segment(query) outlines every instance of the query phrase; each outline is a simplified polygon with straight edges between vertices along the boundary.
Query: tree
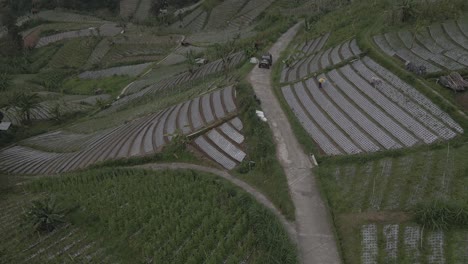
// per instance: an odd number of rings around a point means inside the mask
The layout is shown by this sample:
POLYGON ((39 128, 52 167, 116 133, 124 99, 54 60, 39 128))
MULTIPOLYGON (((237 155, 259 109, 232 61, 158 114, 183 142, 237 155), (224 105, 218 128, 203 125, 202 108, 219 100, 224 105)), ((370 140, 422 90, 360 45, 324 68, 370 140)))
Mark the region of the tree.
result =
POLYGON ((38 231, 45 232, 51 232, 61 224, 64 223, 64 211, 59 209, 53 198, 49 197, 46 197, 32 202, 31 207, 27 210, 25 214, 25 218, 28 223, 32 224, 34 228, 38 231))
POLYGON ((229 70, 229 66, 232 59, 232 55, 234 54, 235 50, 235 46, 236 40, 241 36, 237 36, 223 45, 219 44, 215 44, 214 49, 215 47, 215 52, 216 56, 220 58, 222 61, 222 66, 226 77, 227 77, 229 70))
POLYGON ((8 74, 4 73, 1 73, 0 76, 0 91, 5 91, 11 84, 11 78, 8 74))
POLYGON ((31 114, 32 110, 38 108, 38 107, 40 103, 40 98, 36 93, 16 92, 10 97, 7 108, 16 108, 20 113, 21 118, 23 123, 26 122, 30 122, 31 118, 31 114))
POLYGON ((188 71, 192 74, 193 74, 195 70, 196 62, 195 56, 192 50, 190 50, 186 53, 187 61, 188 71))

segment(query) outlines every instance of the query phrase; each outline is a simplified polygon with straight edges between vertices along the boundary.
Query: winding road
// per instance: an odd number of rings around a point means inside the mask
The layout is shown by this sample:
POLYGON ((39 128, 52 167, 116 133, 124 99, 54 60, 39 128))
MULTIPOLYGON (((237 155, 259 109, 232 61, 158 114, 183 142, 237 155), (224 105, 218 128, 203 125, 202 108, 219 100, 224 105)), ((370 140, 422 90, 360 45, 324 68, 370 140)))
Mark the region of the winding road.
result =
MULTIPOLYGON (((298 246, 302 263, 315 264, 342 263, 331 224, 332 220, 325 204, 320 195, 315 176, 312 172, 312 164, 295 137, 287 118, 274 94, 271 82, 271 71, 255 67, 248 76, 248 80, 252 85, 257 97, 261 100, 263 110, 268 120, 269 125, 273 132, 276 145, 278 158, 286 174, 290 191, 296 210, 296 227, 298 246)), ((298 23, 281 36, 269 51, 275 60, 280 57, 280 53, 286 48, 296 34, 302 23, 298 23)))

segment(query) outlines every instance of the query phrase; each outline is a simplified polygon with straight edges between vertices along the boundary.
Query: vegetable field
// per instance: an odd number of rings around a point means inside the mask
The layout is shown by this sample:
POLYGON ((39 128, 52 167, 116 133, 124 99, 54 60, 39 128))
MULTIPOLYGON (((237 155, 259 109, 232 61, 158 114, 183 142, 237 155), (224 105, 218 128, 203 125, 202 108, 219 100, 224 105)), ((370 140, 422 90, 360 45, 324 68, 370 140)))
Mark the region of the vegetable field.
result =
POLYGON ((441 201, 466 205, 468 198, 466 187, 468 182, 466 156, 468 152, 468 145, 454 147, 447 144, 443 148, 407 154, 403 156, 357 163, 353 161, 330 161, 318 170, 335 218, 347 262, 352 263, 465 263, 468 259, 466 253, 468 228, 444 230, 432 231, 417 224, 413 213, 425 204, 441 201))
MULTIPOLYGON (((34 195, 46 191, 53 195, 63 208, 77 208, 66 216, 66 222, 62 228, 69 226, 74 232, 86 234, 87 244, 101 245, 101 251, 113 254, 106 261, 100 260, 100 263, 113 262, 109 259, 117 259, 122 263, 297 263, 296 251, 278 220, 266 209, 255 203, 251 197, 227 183, 213 176, 192 171, 164 171, 154 172, 139 170, 107 168, 62 176, 58 178, 44 178, 27 185, 26 189, 34 195)), ((86 260, 86 253, 74 260, 67 251, 75 249, 72 245, 81 243, 67 237, 83 237, 78 235, 68 235, 71 231, 63 232, 63 239, 59 237, 55 238, 53 248, 65 248, 60 254, 49 252, 48 242, 43 242, 48 235, 33 235, 25 238, 23 233, 28 231, 18 229, 19 225, 14 222, 12 228, 2 229, 2 237, 11 237, 12 239, 0 241, 0 248, 3 252, 0 256, 0 261, 8 259, 17 263, 27 262, 32 263, 38 258, 30 258, 41 247, 40 256, 63 263, 76 261, 80 263, 86 260), (50 257, 56 255, 61 258, 50 257)), ((2 207, 7 203, 1 203, 2 207)))

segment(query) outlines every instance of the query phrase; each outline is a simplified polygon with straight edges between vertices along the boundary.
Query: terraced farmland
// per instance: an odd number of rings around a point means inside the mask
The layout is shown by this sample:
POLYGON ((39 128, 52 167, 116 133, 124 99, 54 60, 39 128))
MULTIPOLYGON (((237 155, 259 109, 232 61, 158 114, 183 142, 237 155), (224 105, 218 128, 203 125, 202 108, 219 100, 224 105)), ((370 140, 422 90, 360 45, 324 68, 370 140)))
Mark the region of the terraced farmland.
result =
POLYGON ((458 21, 448 21, 441 24, 435 24, 417 31, 416 33, 405 30, 378 35, 373 38, 376 45, 389 56, 396 57, 404 61, 409 61, 418 65, 425 66, 428 73, 432 73, 447 70, 460 70, 468 67, 468 32, 466 32, 468 25, 468 20, 460 20, 458 21))
POLYGON ((217 128, 210 130, 210 131, 194 140, 194 145, 207 156, 225 168, 231 170, 244 160, 246 154, 242 149, 241 145, 245 139, 240 130, 241 130, 243 126, 241 120, 237 118, 225 123, 217 128))
POLYGON ((170 26, 170 28, 175 29, 183 29, 187 30, 191 32, 197 32, 202 30, 205 25, 206 21, 208 17, 208 14, 203 8, 199 7, 193 11, 189 14, 185 16, 180 20, 174 23, 170 26))
POLYGON ((257 0, 253 1, 248 1, 238 13, 238 14, 235 18, 231 20, 229 24, 228 29, 240 29, 245 27, 249 25, 264 11, 275 1, 273 0, 257 0))
POLYGON ((210 13, 208 21, 205 27, 206 30, 211 30, 220 29, 224 28, 228 26, 227 22, 233 17, 238 14, 240 10, 244 5, 246 1, 244 0, 226 0, 221 3, 213 8, 210 13))
POLYGON ((251 263, 271 263, 275 260, 285 264, 297 263, 297 253, 282 225, 271 212, 259 204, 249 195, 218 177, 210 174, 186 170, 160 171, 155 172, 138 169, 110 168, 66 175, 54 178, 43 178, 23 187, 31 193, 23 197, 19 195, 10 195, 0 202, 1 212, 9 212, 1 218, 0 234, 4 239, 0 243, 0 263, 68 263, 72 262, 89 263, 141 263, 145 262, 164 263, 238 263, 247 260, 251 263), (23 206, 29 200, 41 195, 47 191, 64 208, 77 208, 65 218, 67 223, 48 234, 36 234, 30 226, 22 227, 21 214, 23 206), (25 201, 21 204, 16 204, 20 198, 25 201))
POLYGON ((347 263, 465 263, 468 258, 468 229, 453 229, 449 231, 432 231, 427 228, 423 229, 412 221, 411 214, 405 214, 419 207, 421 203, 439 200, 463 202, 467 200, 466 183, 466 171, 468 164, 464 161, 468 149, 467 145, 453 147, 449 144, 444 148, 423 152, 419 152, 396 157, 358 163, 347 162, 322 164, 318 172, 321 178, 332 209, 337 220, 338 232, 343 242, 344 255, 347 263))
POLYGON ((299 58, 290 63, 289 67, 284 63, 280 81, 281 82, 295 82, 312 75, 316 73, 335 66, 351 59, 359 57, 362 53, 357 44, 355 39, 349 40, 332 48, 330 48, 325 51, 321 51, 327 40, 328 40, 329 34, 328 34, 307 42, 296 49, 300 50, 291 56, 297 55, 299 58))
POLYGON ((54 69, 65 68, 65 69, 76 68, 74 69, 80 68, 84 65, 92 52, 94 48, 97 44, 97 40, 93 38, 82 38, 78 39, 74 39, 67 42, 58 50, 50 60, 47 66, 54 69))
MULTIPOLYGON (((52 174, 84 168, 95 163, 106 160, 149 155, 160 151, 166 144, 170 142, 174 135, 179 132, 185 135, 189 135, 206 127, 220 122, 224 119, 236 114, 237 108, 235 102, 235 91, 232 86, 222 90, 211 93, 184 103, 178 104, 158 112, 108 130, 98 132, 88 137, 86 141, 82 143, 79 151, 64 153, 47 152, 24 146, 14 146, 0 150, 0 165, 1 171, 19 174, 52 174)), ((77 145, 77 141, 83 135, 77 135, 61 132, 55 132, 51 134, 43 135, 27 140, 24 145, 31 145, 31 141, 42 149, 57 149, 56 141, 52 140, 54 133, 59 135, 60 140, 70 139, 70 149, 77 145)))
POLYGON ((45 10, 38 13, 37 17, 44 20, 54 22, 62 22, 85 23, 102 23, 107 22, 96 17, 85 15, 70 12, 66 12, 57 10, 45 10))
POLYGON ((37 194, 23 193, 25 194, 11 196, 2 200, 0 207, 3 213, 0 219, 0 234, 4 239, 0 244, 0 262, 5 263, 49 263, 53 262, 62 263, 69 263, 70 259, 84 263, 93 262, 108 263, 117 261, 110 255, 108 255, 103 246, 103 242, 90 237, 86 231, 78 227, 71 224, 65 224, 48 234, 40 234, 36 233, 29 227, 24 226, 22 218, 25 209, 30 207, 29 201, 37 198, 37 194))
POLYGON ((94 71, 87 71, 82 73, 78 75, 79 78, 84 79, 97 79, 101 78, 110 77, 117 75, 123 76, 126 75, 130 76, 135 77, 143 73, 152 63, 144 63, 142 64, 132 65, 116 67, 100 70, 94 71))
POLYGON ((226 69, 231 69, 243 62, 245 55, 241 52, 231 55, 228 64, 225 66, 222 60, 213 61, 200 67, 193 73, 188 72, 188 71, 172 77, 164 79, 156 83, 147 86, 147 81, 146 80, 134 82, 126 91, 126 96, 117 101, 113 102, 111 107, 101 112, 101 114, 107 114, 117 110, 132 102, 143 99, 145 96, 149 96, 163 90, 172 88, 179 85, 203 78, 207 76, 223 72, 226 69))
MULTIPOLYGON (((52 119, 56 117, 54 113, 54 108, 58 106, 61 115, 83 112, 90 110, 90 107, 79 103, 64 102, 44 101, 36 108, 31 109, 31 120, 47 120, 52 119)), ((5 121, 8 121, 15 125, 20 125, 23 118, 20 110, 16 108, 10 108, 6 110, 1 111, 5 114, 5 121)))
POLYGON ((56 42, 76 38, 96 36, 114 36, 120 33, 122 29, 114 24, 105 24, 97 28, 95 27, 73 31, 64 32, 53 35, 40 38, 38 42, 35 47, 38 48, 43 47, 56 42))
POLYGON ((432 102, 409 85, 366 56, 361 60, 318 76, 328 79, 323 88, 319 88, 315 77, 282 88, 282 92, 287 102, 304 128, 325 154, 329 155, 352 154, 413 146, 419 144, 428 144, 453 138, 464 131, 458 124, 432 102), (381 83, 372 85, 372 80, 376 77, 381 78, 381 83))
POLYGON ((120 3, 120 16, 124 18, 129 18, 134 16, 134 14, 138 7, 140 0, 121 0, 120 3))

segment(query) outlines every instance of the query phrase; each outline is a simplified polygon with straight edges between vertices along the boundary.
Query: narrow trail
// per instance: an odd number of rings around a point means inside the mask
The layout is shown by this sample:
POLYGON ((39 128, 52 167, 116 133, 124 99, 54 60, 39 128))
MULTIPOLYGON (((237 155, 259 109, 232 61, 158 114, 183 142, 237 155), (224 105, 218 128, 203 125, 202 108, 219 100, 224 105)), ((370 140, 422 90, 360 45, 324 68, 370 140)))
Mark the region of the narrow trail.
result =
POLYGON ((133 167, 135 168, 139 168, 155 170, 165 170, 167 169, 172 170, 181 169, 194 170, 202 172, 209 173, 216 175, 227 180, 233 184, 241 188, 255 198, 255 200, 265 206, 278 218, 285 228, 289 236, 293 242, 297 243, 297 236, 295 228, 293 223, 289 222, 273 204, 273 203, 261 193, 251 186, 245 182, 233 176, 224 170, 192 164, 184 163, 171 163, 161 164, 154 163, 150 164, 146 164, 133 167))
MULTIPOLYGON (((312 164, 295 137, 287 118, 274 94, 271 82, 271 71, 255 67, 248 76, 248 80, 252 85, 257 96, 261 101, 263 110, 274 135, 279 160, 285 171, 290 191, 296 210, 296 227, 298 246, 302 263, 313 264, 342 263, 339 253, 333 230, 330 224, 332 220, 326 207, 320 195, 315 176, 312 172, 312 164)), ((281 36, 269 51, 275 61, 280 57, 280 53, 287 47, 299 29, 302 24, 298 23, 281 36)))

